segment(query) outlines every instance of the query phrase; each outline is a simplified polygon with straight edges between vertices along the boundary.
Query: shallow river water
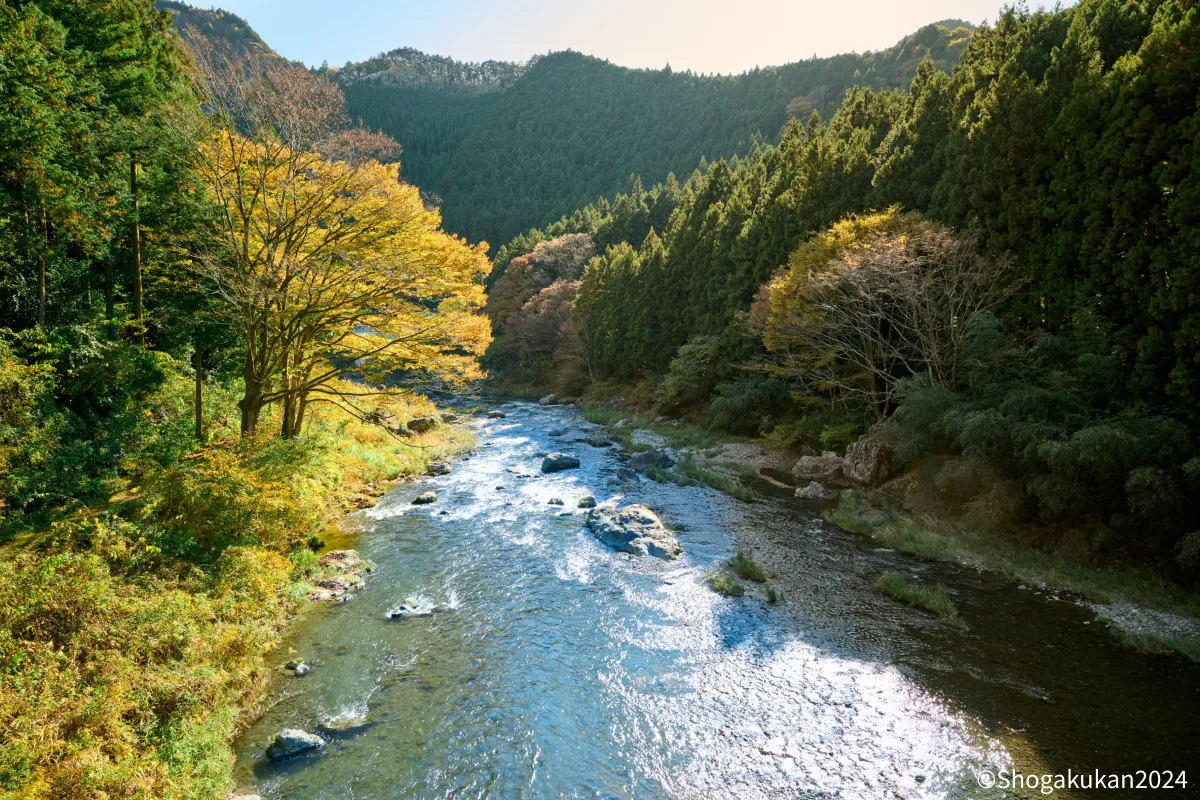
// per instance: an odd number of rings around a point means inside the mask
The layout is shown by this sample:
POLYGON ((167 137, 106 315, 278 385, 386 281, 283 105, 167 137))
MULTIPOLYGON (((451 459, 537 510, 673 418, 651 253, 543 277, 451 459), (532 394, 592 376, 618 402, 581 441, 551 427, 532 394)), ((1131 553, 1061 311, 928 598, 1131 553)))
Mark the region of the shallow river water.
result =
MULTIPOLYGON (((449 475, 400 486, 359 516, 363 533, 347 544, 377 564, 364 589, 348 603, 313 607, 294 625, 273 665, 300 656, 316 667, 303 678, 278 669, 268 710, 237 742, 236 780, 242 791, 291 800, 463 798, 982 798, 1044 795, 981 789, 978 779, 1013 769, 1025 772, 1181 770, 1200 753, 1200 671, 1178 658, 1148 658, 1117 647, 1091 612, 1073 602, 957 566, 922 564, 816 522, 782 498, 765 495, 747 504, 705 488, 641 482, 612 485, 621 452, 573 441, 594 429, 573 409, 508 402, 506 419, 473 421, 480 446, 449 475), (645 502, 659 511, 683 543, 684 556, 674 563, 626 556, 602 547, 583 527, 576 501, 590 494, 600 501, 645 502), (881 596, 870 585, 888 569, 953 586, 968 627, 954 628, 881 596), (711 592, 704 576, 740 547, 749 547, 786 588, 781 603, 767 604, 760 589, 735 599, 711 592), (348 734, 330 736, 322 753, 282 764, 267 763, 262 752, 281 727, 315 730, 322 720, 365 717, 368 724, 348 734), (447 607, 428 617, 389 620, 385 613, 409 597, 447 607), (539 453, 576 453, 582 469, 542 476, 539 453), (412 506, 413 496, 432 487, 441 497, 432 506, 412 506)), ((1054 797, 1136 797, 1137 791, 1063 792, 1054 797)))

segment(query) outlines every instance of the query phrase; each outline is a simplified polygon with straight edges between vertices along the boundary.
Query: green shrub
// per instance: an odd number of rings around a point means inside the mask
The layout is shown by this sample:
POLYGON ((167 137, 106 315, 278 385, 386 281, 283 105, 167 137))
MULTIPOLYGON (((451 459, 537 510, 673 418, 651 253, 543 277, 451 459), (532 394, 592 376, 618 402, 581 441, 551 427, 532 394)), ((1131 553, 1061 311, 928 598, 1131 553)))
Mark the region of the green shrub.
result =
POLYGON ((729 566, 739 578, 760 583, 764 583, 767 579, 764 571, 760 565, 744 553, 739 552, 729 561, 729 566))
POLYGON ((745 589, 743 585, 733 578, 721 572, 713 572, 708 577, 709 585, 715 591, 723 596, 732 597, 742 597, 745 593, 745 589))
POLYGON ((850 422, 827 425, 821 431, 819 435, 819 441, 822 451, 835 451, 839 453, 845 452, 847 448, 857 440, 863 427, 859 424, 850 422))

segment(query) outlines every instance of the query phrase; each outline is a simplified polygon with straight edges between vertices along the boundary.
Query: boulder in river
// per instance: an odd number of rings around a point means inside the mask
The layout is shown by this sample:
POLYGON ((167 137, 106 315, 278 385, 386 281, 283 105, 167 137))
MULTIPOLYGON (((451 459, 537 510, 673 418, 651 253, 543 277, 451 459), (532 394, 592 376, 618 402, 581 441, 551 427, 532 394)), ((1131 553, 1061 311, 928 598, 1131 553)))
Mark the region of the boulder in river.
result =
POLYGON ((591 496, 587 496, 578 501, 577 507, 583 509, 589 509, 597 507, 597 502, 595 498, 591 496))
POLYGON ((301 660, 294 660, 286 663, 286 669, 290 670, 298 677, 302 677, 312 670, 312 666, 301 660))
POLYGON ((546 406, 555 405, 560 403, 556 394, 549 394, 539 399, 539 405, 546 406))
POLYGON ((284 729, 278 733, 266 751, 267 758, 272 761, 280 761, 297 755, 324 747, 324 741, 318 736, 299 729, 284 729))
POLYGON ((389 619, 432 616, 436 608, 433 604, 426 602, 421 602, 419 598, 411 597, 405 598, 401 605, 388 611, 385 616, 389 619))
POLYGON ((501 411, 496 410, 488 412, 487 417, 491 419, 504 419, 507 415, 501 411))
POLYGON ((552 498, 548 500, 548 505, 557 506, 564 506, 564 501, 559 498, 552 498))
POLYGON ((545 457, 541 466, 542 473, 551 473, 571 469, 575 469, 580 467, 580 460, 576 457, 572 455, 560 453, 552 453, 545 457))
POLYGON ((820 508, 835 502, 842 492, 835 490, 830 490, 819 482, 813 481, 806 486, 797 488, 794 497, 804 505, 814 508, 820 508))
POLYGON ((644 471, 653 466, 665 469, 674 466, 675 460, 666 449, 652 449, 644 452, 634 453, 630 458, 629 463, 632 468, 639 471, 644 471))
POLYGON ((434 418, 427 417, 425 418, 417 418, 412 420, 407 423, 407 427, 411 430, 417 433, 424 433, 434 429, 438 423, 434 418))
POLYGON ((636 504, 619 509, 611 507, 598 507, 589 511, 585 525, 600 542, 615 549, 634 554, 670 560, 680 557, 682 550, 681 545, 666 529, 659 517, 648 506, 636 504))
POLYGON ((576 440, 580 443, 585 443, 596 448, 604 448, 612 446, 614 443, 611 439, 605 436, 597 434, 584 439, 576 440))
POLYGON ((429 462, 427 466, 427 474, 431 476, 443 476, 451 473, 452 469, 451 465, 446 462, 429 462))
POLYGON ((437 493, 433 491, 427 491, 422 493, 412 500, 412 505, 423 505, 435 503, 438 499, 437 493))
POLYGON ((318 725, 318 730, 327 735, 334 736, 343 736, 355 734, 364 731, 372 725, 370 718, 364 714, 358 713, 347 713, 322 720, 318 725))

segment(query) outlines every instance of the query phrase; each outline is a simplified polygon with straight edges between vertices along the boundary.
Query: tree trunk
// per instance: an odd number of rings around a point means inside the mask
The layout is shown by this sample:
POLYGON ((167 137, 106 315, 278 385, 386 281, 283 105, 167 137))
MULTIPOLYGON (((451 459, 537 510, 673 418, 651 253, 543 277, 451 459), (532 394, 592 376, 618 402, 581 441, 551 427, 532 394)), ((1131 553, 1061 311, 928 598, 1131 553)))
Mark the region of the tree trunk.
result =
POLYGON ((198 441, 204 441, 203 410, 203 371, 202 352, 197 342, 194 354, 195 378, 195 435, 198 441))
POLYGON ((115 309, 113 265, 111 257, 105 259, 104 266, 104 283, 105 305, 105 314, 107 322, 107 334, 109 339, 112 340, 116 338, 114 318, 115 309))
POLYGON ((46 324, 46 300, 47 296, 46 285, 46 255, 49 244, 49 232, 47 216, 43 205, 41 211, 41 220, 43 239, 43 244, 38 249, 38 285, 39 289, 38 312, 38 327, 45 328, 46 324))
POLYGON ((140 239, 139 201, 137 173, 137 162, 131 153, 130 158, 130 188, 132 200, 132 226, 131 243, 133 274, 133 288, 134 318, 137 324, 137 331, 136 336, 138 341, 144 343, 145 337, 143 319, 143 290, 140 239))
POLYGON ((242 436, 254 436, 257 431, 257 425, 260 413, 263 406, 263 395, 266 388, 254 373, 249 358, 247 358, 244 374, 245 388, 244 397, 237 403, 241 413, 240 430, 242 436))

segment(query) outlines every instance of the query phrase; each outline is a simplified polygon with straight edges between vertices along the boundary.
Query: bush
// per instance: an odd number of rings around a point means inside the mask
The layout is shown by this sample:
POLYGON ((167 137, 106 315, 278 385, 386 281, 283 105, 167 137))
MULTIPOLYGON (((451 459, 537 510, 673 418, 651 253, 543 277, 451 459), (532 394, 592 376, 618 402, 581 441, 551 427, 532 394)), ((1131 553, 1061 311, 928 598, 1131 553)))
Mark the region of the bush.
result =
POLYGON ((767 579, 764 571, 760 565, 744 553, 739 552, 729 561, 729 566, 739 578, 760 583, 764 583, 767 579))
POLYGON ((724 573, 718 572, 714 572, 709 575, 708 579, 710 587, 719 594, 729 597, 740 597, 745 594, 745 590, 744 586, 734 579, 724 573))

